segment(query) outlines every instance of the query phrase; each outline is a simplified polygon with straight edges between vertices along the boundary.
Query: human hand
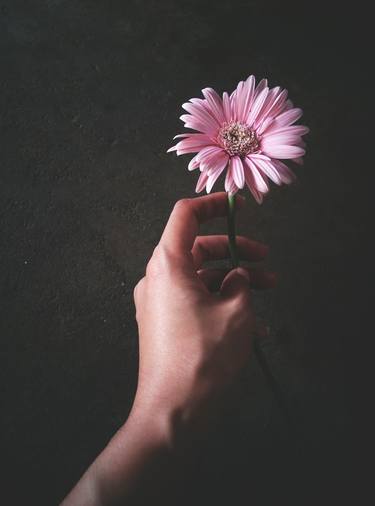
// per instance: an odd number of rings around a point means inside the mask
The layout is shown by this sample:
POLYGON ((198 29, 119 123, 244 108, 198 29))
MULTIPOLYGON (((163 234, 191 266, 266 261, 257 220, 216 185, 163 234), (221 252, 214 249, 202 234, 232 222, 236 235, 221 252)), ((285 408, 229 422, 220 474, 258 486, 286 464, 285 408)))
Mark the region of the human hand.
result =
MULTIPOLYGON (((253 306, 250 288, 268 288, 275 285, 275 274, 243 267, 229 271, 203 268, 205 262, 229 257, 227 236, 198 236, 199 224, 227 214, 227 193, 215 193, 207 196, 179 201, 174 208, 160 241, 147 265, 146 274, 137 285, 134 291, 136 314, 139 330, 139 381, 133 409, 140 418, 159 419, 173 439, 173 427, 176 421, 188 426, 199 421, 202 405, 219 394, 232 382, 249 358, 252 340, 258 328, 253 306)), ((268 248, 262 244, 244 237, 237 237, 237 245, 240 258, 249 261, 263 260, 268 248)), ((244 199, 237 195, 237 208, 243 208, 244 199)))
MULTIPOLYGON (((275 277, 272 273, 243 267, 229 271, 202 268, 206 261, 228 258, 228 236, 198 236, 199 224, 216 217, 225 216, 227 212, 227 197, 225 193, 216 193, 208 196, 179 201, 172 212, 161 239, 148 264, 145 277, 137 284, 134 293, 139 334, 139 381, 135 400, 128 419, 97 458, 64 501, 63 506, 110 506, 120 504, 150 504, 157 498, 165 504, 181 504, 181 474, 186 477, 186 455, 184 451, 195 431, 207 413, 205 408, 229 385, 244 365, 250 355, 252 338, 258 329, 253 307, 250 288, 267 288, 275 285, 275 277), (183 455, 182 463, 179 459, 176 455, 183 455)), ((241 258, 250 261, 262 260, 267 252, 267 246, 243 237, 237 237, 238 251, 241 258)), ((237 197, 238 208, 243 207, 243 199, 237 197)))

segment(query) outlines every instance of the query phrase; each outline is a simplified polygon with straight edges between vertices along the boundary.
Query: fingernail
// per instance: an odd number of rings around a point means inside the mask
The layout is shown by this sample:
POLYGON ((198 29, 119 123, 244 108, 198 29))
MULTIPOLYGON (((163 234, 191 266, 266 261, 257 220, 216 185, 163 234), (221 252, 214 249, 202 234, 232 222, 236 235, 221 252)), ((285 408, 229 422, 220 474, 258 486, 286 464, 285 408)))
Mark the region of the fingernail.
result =
POLYGON ((247 281, 250 281, 250 276, 249 272, 245 269, 241 267, 240 267, 236 269, 236 272, 243 277, 247 279, 247 281))

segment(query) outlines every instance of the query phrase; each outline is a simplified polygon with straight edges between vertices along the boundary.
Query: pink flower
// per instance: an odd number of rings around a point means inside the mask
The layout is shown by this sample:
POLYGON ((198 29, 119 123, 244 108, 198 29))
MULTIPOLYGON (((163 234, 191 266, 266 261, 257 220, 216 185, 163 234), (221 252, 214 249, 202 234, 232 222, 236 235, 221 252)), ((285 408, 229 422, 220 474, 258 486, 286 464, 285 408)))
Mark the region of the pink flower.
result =
POLYGON ((176 151, 178 155, 189 153, 197 153, 189 163, 188 169, 193 170, 199 167, 201 173, 196 186, 197 194, 204 189, 209 193, 219 176, 226 170, 225 190, 232 194, 247 185, 257 202, 262 203, 263 195, 269 191, 269 179, 278 185, 288 184, 295 180, 295 175, 282 160, 289 159, 298 164, 302 164, 302 157, 305 153, 305 144, 301 137, 310 131, 307 127, 293 124, 302 116, 302 110, 294 107, 291 101, 287 99, 287 91, 279 87, 269 88, 266 79, 262 79, 255 87, 255 79, 253 75, 239 83, 236 90, 229 96, 226 91, 221 98, 213 88, 202 89, 204 99, 194 98, 181 106, 189 113, 180 117, 186 128, 195 130, 199 133, 185 133, 174 136, 183 139, 167 151, 176 151))

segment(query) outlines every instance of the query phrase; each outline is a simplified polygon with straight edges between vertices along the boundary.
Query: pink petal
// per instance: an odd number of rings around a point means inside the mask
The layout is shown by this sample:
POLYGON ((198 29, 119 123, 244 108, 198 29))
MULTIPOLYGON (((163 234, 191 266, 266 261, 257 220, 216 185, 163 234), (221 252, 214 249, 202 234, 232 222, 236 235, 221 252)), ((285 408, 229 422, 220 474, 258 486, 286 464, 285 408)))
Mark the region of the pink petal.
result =
POLYGON ((175 145, 171 147, 166 151, 167 153, 172 152, 177 150, 177 145, 175 145))
POLYGON ((230 122, 232 118, 231 106, 229 97, 227 92, 224 92, 223 95, 223 109, 226 122, 230 122))
POLYGON ((304 161, 302 157, 298 157, 290 160, 297 164, 302 166, 304 163, 304 161))
POLYGON ((225 185, 225 191, 229 192, 231 189, 234 183, 232 173, 232 167, 229 163, 226 175, 225 182, 224 187, 225 185))
POLYGON ((207 104, 212 112, 212 115, 215 117, 219 124, 222 124, 225 120, 223 108, 222 100, 215 90, 211 88, 206 88, 201 91, 207 100, 207 104))
POLYGON ((212 115, 212 112, 210 108, 206 99, 198 98, 193 98, 189 99, 189 103, 190 101, 191 103, 199 106, 206 110, 208 113, 212 115))
POLYGON ((193 152, 198 151, 204 147, 211 144, 210 143, 210 142, 206 137, 202 139, 196 138, 189 139, 191 138, 184 139, 176 144, 177 145, 172 148, 170 148, 170 151, 176 150, 180 152, 187 149, 191 150, 188 152, 193 152))
POLYGON ((257 190, 253 176, 252 172, 248 171, 245 171, 245 180, 248 187, 258 204, 261 204, 263 200, 263 196, 262 193, 257 190))
POLYGON ((290 170, 288 166, 279 160, 273 160, 273 163, 277 170, 280 178, 283 183, 285 184, 289 184, 296 180, 296 177, 294 173, 290 170))
POLYGON ((188 133, 180 134, 179 134, 173 137, 173 139, 180 138, 203 139, 204 137, 209 143, 210 141, 210 137, 205 134, 201 133, 197 133, 187 132, 188 133))
POLYGON ((293 103, 289 98, 285 103, 283 108, 282 111, 282 112, 292 109, 294 107, 293 103))
POLYGON ((271 126, 274 121, 274 118, 272 117, 268 117, 263 121, 257 129, 256 131, 258 136, 260 136, 271 126))
POLYGON ((263 140, 268 139, 276 135, 280 135, 284 134, 297 136, 299 137, 305 135, 309 133, 309 128, 303 125, 285 126, 280 127, 276 128, 276 124, 275 127, 268 129, 268 131, 263 134, 263 140))
MULTIPOLYGON (((251 159, 250 157, 245 157, 244 160, 247 166, 247 170, 245 170, 245 179, 246 177, 246 172, 250 171, 251 173, 254 186, 259 192, 264 193, 268 192, 269 188, 265 180, 261 174, 258 170, 255 164, 251 159)), ((245 165, 243 169, 246 169, 245 165)))
POLYGON ((214 170, 208 172, 209 175, 206 188, 207 193, 210 193, 214 184, 225 168, 227 164, 227 160, 224 160, 222 164, 218 165, 214 170))
MULTIPOLYGON (((243 121, 242 120, 244 105, 245 94, 244 91, 244 82, 240 81, 237 86, 236 94, 233 100, 235 116, 235 119, 239 121, 243 121)), ((246 88, 245 91, 246 93, 246 88)))
MULTIPOLYGON (((257 120, 257 127, 262 124, 262 122, 268 119, 273 119, 279 115, 284 106, 285 101, 287 96, 287 90, 283 90, 275 96, 273 100, 269 102, 267 107, 264 107, 260 115, 257 120)), ((272 122, 267 122, 266 127, 262 129, 264 130, 272 122)))
POLYGON ((224 152, 223 152, 219 155, 215 155, 208 165, 207 166, 208 174, 209 176, 213 174, 216 170, 218 170, 222 167, 226 168, 227 162, 228 164, 229 156, 224 152))
POLYGON ((279 145, 270 145, 265 149, 261 148, 264 153, 272 158, 276 158, 285 159, 301 157, 305 154, 305 150, 299 146, 279 145))
POLYGON ((283 109, 287 98, 288 92, 287 90, 282 90, 275 100, 272 106, 269 110, 267 114, 271 117, 277 117, 283 109))
POLYGON ((263 154, 257 153, 253 153, 250 155, 251 159, 260 159, 268 161, 272 160, 271 159, 271 158, 263 154))
POLYGON ((206 172, 202 172, 200 175, 195 189, 196 193, 200 193, 204 188, 208 179, 207 173, 206 172))
POLYGON ((198 161, 201 163, 208 159, 214 154, 220 154, 223 152, 222 148, 221 148, 217 146, 207 146, 202 149, 199 152, 196 156, 198 161))
POLYGON ((299 145, 301 137, 292 133, 288 132, 282 133, 276 133, 263 138, 261 143, 262 149, 266 149, 275 145, 299 145))
POLYGON ((233 180, 237 187, 242 189, 245 183, 244 175, 244 171, 241 159, 237 156, 235 156, 230 159, 229 163, 231 167, 233 180))
POLYGON ((245 122, 250 112, 251 106, 253 101, 255 88, 255 79, 253 75, 252 75, 250 76, 249 76, 245 83, 245 87, 244 94, 245 94, 244 101, 243 110, 242 114, 241 121, 245 122))
POLYGON ((234 182, 233 182, 231 186, 228 191, 229 195, 235 195, 238 191, 238 189, 234 182))
POLYGON ((255 90, 254 95, 254 100, 258 97, 261 92, 268 86, 268 82, 267 79, 263 78, 258 84, 255 90))
POLYGON ((298 108, 293 108, 278 115, 275 119, 275 127, 279 128, 282 127, 291 125, 301 117, 303 113, 302 109, 298 108))
POLYGON ((206 108, 199 104, 195 104, 187 102, 182 105, 183 110, 184 109, 195 118, 211 127, 213 131, 214 130, 220 127, 220 123, 210 114, 206 108))
POLYGON ((179 134, 174 136, 173 139, 181 138, 185 138, 191 136, 189 135, 194 135, 192 134, 188 132, 188 133, 179 134))
POLYGON ((272 162, 273 161, 267 161, 260 159, 252 159, 253 163, 255 163, 257 169, 262 173, 267 176, 270 180, 274 182, 275 184, 280 185, 282 181, 275 167, 272 162))
POLYGON ((197 160, 197 156, 196 154, 190 161, 188 165, 188 170, 191 171, 199 167, 200 162, 197 160))
POLYGON ((201 171, 202 170, 206 170, 208 171, 208 175, 210 175, 210 171, 215 169, 215 168, 223 163, 226 163, 228 159, 228 155, 223 151, 217 152, 215 152, 214 151, 204 156, 204 158, 200 160, 201 171))
POLYGON ((276 87, 271 89, 270 89, 265 101, 260 112, 259 113, 257 118, 255 122, 254 123, 254 127, 257 128, 261 123, 261 122, 265 120, 269 113, 269 111, 273 106, 275 102, 280 95, 280 91, 281 89, 280 87, 276 87))
POLYGON ((247 124, 252 127, 253 123, 257 120, 258 115, 260 112, 269 92, 268 88, 266 86, 260 93, 254 101, 249 115, 247 119, 247 124))

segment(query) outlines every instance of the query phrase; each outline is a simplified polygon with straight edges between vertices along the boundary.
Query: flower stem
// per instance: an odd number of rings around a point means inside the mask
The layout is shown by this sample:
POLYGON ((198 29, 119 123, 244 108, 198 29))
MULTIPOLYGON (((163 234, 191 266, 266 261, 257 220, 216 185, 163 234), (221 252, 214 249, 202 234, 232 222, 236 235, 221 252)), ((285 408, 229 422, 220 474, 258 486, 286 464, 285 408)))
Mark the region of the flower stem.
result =
POLYGON ((239 266, 239 261, 237 252, 236 241, 235 218, 235 195, 228 193, 228 215, 227 219, 228 227, 228 236, 230 256, 231 256, 232 267, 235 268, 239 266))
MULTIPOLYGON (((253 350, 258 363, 263 373, 266 382, 277 404, 279 409, 283 416, 290 431, 294 432, 295 427, 282 391, 268 364, 266 356, 259 343, 259 340, 255 337, 253 350)), ((235 212, 235 195, 230 195, 228 192, 228 215, 227 219, 228 227, 228 237, 229 249, 231 258, 232 268, 237 268, 239 265, 239 260, 236 243, 235 212)))

